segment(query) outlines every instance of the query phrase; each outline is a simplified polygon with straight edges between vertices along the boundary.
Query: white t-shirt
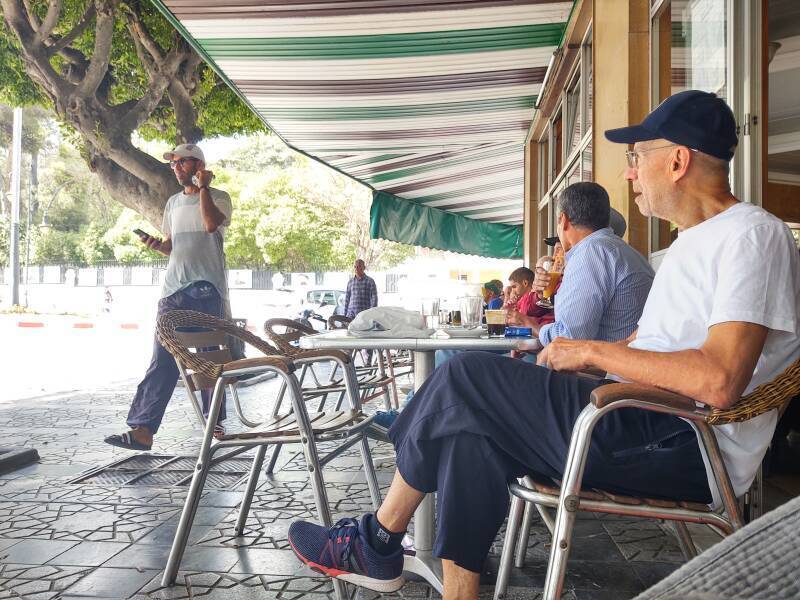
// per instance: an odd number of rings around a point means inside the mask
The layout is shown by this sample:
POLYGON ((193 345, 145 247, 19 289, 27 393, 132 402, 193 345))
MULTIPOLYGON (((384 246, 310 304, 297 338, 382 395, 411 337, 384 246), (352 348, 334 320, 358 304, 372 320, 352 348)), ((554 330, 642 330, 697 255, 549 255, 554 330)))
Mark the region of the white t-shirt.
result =
POLYGON ((228 295, 225 259, 223 246, 225 229, 230 224, 232 205, 230 197, 226 192, 211 187, 209 191, 215 206, 225 215, 225 220, 212 234, 206 231, 202 218, 199 193, 187 194, 181 191, 172 196, 167 202, 163 217, 162 232, 171 238, 172 248, 160 297, 166 297, 198 281, 208 281, 215 286, 222 299, 226 300, 228 295))
MULTIPOLYGON (((761 324, 770 330, 745 395, 761 384, 771 381, 796 359, 800 350, 800 260, 792 235, 783 222, 759 207, 740 202, 718 215, 682 232, 669 248, 657 272, 640 321, 637 337, 630 347, 645 350, 666 352, 700 348, 706 339, 710 327, 718 323, 735 321, 761 324)), ((778 415, 774 410, 744 422, 715 426, 714 431, 736 495, 742 495, 751 484, 773 434, 778 415)), ((715 505, 719 505, 720 497, 704 451, 703 456, 715 505)))

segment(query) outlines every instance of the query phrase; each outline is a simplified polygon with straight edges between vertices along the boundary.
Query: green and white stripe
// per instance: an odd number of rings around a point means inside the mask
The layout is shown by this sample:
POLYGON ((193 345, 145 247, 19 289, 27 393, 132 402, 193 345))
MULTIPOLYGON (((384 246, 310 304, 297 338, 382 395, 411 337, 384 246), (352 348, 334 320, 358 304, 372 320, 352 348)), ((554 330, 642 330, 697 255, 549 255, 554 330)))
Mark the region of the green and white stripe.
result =
POLYGON ((553 0, 430 0, 415 5, 395 0, 317 0, 313 3, 272 0, 162 0, 196 45, 260 115, 289 144, 380 191, 474 219, 510 224, 523 222, 524 141, 547 65, 561 40, 573 2, 553 0))

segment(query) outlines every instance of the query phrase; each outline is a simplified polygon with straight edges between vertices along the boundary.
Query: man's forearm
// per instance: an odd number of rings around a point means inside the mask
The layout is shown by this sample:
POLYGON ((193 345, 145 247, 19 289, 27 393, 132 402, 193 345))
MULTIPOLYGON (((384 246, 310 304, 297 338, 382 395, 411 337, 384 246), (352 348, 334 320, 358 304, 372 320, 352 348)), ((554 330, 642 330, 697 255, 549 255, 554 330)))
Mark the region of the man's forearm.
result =
POLYGON ((210 191, 208 187, 202 187, 199 192, 201 216, 206 230, 209 234, 215 232, 224 222, 226 218, 225 216, 214 203, 210 191))
POLYGON ((721 370, 718 363, 712 360, 700 349, 693 349, 674 352, 662 352, 648 351, 631 348, 625 344, 595 341, 585 342, 586 354, 585 366, 616 375, 627 381, 656 386, 700 401, 713 406, 725 407, 738 397, 742 390, 731 393, 727 380, 727 374, 721 370))

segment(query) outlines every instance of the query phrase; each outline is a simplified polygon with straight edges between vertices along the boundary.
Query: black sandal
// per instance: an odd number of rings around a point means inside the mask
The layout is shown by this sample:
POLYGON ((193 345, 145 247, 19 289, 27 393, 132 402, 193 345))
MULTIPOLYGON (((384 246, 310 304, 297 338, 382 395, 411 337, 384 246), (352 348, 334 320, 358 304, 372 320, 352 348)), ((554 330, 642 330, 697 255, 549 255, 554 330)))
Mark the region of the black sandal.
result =
POLYGON ((130 431, 117 435, 112 435, 105 438, 104 441, 113 446, 132 450, 147 451, 151 450, 152 446, 153 445, 147 446, 135 440, 131 431, 130 431))

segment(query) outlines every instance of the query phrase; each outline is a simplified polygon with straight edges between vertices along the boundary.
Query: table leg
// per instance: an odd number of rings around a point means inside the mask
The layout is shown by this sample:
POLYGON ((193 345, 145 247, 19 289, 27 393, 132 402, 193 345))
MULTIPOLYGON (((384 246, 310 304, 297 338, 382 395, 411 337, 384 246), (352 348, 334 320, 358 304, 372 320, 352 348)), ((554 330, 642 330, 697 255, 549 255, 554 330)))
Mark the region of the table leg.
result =
MULTIPOLYGON (((405 557, 404 567, 406 571, 420 575, 430 583, 438 592, 442 594, 442 568, 440 559, 434 557, 431 553, 434 541, 435 531, 435 506, 433 494, 427 494, 416 511, 414 516, 415 530, 414 546, 408 549, 405 557)), ((414 388, 416 393, 434 369, 435 352, 431 351, 414 351, 414 388)))

